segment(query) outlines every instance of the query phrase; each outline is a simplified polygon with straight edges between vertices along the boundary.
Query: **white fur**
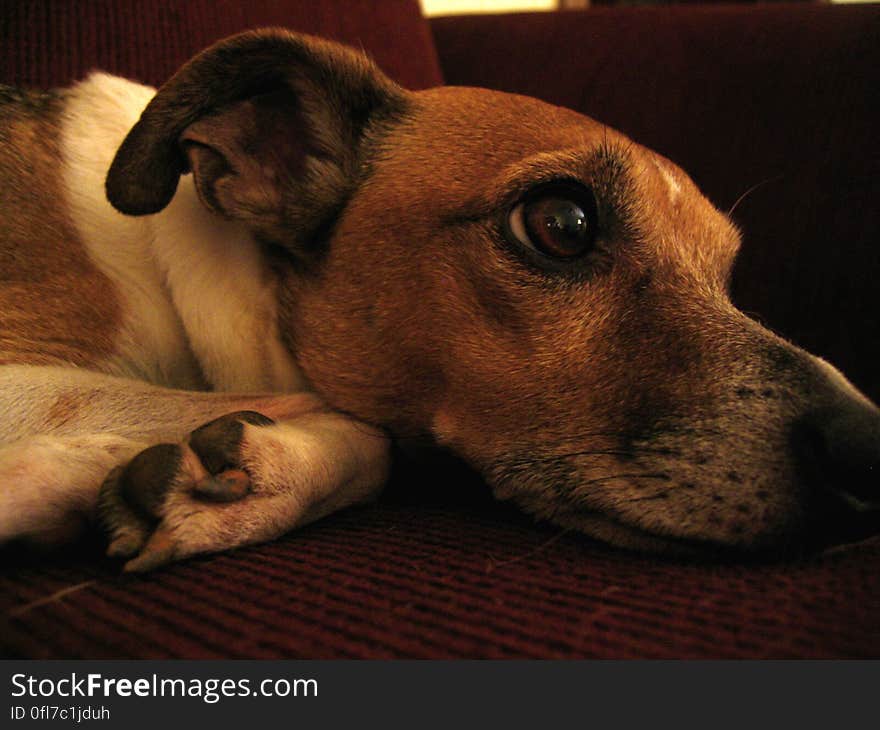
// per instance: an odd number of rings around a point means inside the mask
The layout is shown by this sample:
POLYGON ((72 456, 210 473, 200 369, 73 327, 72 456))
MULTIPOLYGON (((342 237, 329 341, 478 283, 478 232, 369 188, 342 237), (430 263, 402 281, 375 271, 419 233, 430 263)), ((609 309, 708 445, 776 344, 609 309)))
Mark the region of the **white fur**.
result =
POLYGON ((224 220, 209 212, 199 201, 191 176, 182 177, 176 196, 165 210, 153 217, 155 233, 153 251, 170 289, 172 299, 182 320, 192 348, 205 374, 215 389, 229 391, 291 391, 303 389, 303 382, 291 358, 284 350, 278 331, 274 282, 265 267, 257 244, 244 226, 224 220))
POLYGON ((195 387, 199 384, 198 366, 189 351, 185 332, 169 298, 151 251, 152 225, 147 218, 126 217, 115 211, 106 199, 103 182, 115 152, 155 91, 102 73, 95 73, 70 91, 61 130, 61 147, 64 158, 62 174, 71 218, 93 262, 114 282, 125 313, 125 323, 116 344, 117 356, 102 368, 114 374, 133 377, 168 386, 195 387))
POLYGON ((74 436, 37 436, 0 447, 0 544, 11 539, 30 539, 41 544, 51 544, 75 537, 81 527, 93 519, 99 486, 111 468, 133 456, 149 444, 114 435, 93 433, 74 436))
POLYGON ((115 152, 156 90, 102 73, 96 73, 73 88, 68 97, 62 128, 65 188, 73 220, 92 260, 117 286, 126 318, 117 346, 117 354, 102 370, 172 387, 197 388, 205 381, 217 390, 260 391, 289 391, 303 388, 302 378, 279 338, 273 283, 263 264, 258 246, 243 227, 212 215, 200 204, 190 176, 182 177, 176 196, 165 210, 153 216, 129 217, 116 212, 105 198, 104 181, 115 152))
MULTIPOLYGON (((2 365, 0 369, 0 413, 9 415, 0 419, 0 445, 39 435, 69 436, 87 433, 108 433, 151 442, 180 440, 191 430, 211 419, 236 410, 258 410, 271 418, 281 420, 318 408, 321 400, 307 392, 278 395, 211 393, 167 389, 136 380, 119 378, 83 369, 24 365, 2 365)), ((0 490, 4 486, 0 477, 0 490)))
POLYGON ((656 159, 652 156, 652 160, 658 169, 667 184, 670 202, 674 204, 680 195, 681 191, 681 185, 667 165, 656 159))

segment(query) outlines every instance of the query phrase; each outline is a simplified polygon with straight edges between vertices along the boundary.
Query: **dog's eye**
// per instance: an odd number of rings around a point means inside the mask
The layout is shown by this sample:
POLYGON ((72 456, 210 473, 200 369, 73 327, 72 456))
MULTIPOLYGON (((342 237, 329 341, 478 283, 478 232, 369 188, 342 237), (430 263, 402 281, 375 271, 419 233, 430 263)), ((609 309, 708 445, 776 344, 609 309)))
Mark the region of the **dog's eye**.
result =
POLYGON ((577 184, 565 182, 543 184, 529 192, 509 213, 507 223, 508 230, 517 241, 536 250, 546 256, 556 259, 573 259, 584 255, 594 246, 597 230, 597 206, 591 191, 577 184))

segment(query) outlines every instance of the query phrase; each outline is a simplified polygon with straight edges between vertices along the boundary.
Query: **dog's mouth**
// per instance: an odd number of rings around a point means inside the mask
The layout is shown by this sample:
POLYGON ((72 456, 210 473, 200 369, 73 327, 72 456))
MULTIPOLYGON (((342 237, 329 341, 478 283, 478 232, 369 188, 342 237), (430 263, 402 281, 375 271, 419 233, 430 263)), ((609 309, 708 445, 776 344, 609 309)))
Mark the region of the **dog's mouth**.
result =
POLYGON ((648 553, 690 560, 758 560, 789 559, 840 551, 867 541, 880 540, 880 510, 870 509, 862 512, 858 521, 848 520, 843 527, 837 521, 822 525, 822 529, 809 529, 796 533, 782 532, 747 543, 734 544, 714 539, 660 532, 618 519, 607 513, 586 509, 556 513, 551 519, 554 523, 615 547, 639 553, 648 553))
MULTIPOLYGON (((585 481, 595 489, 586 493, 580 486, 584 483, 577 470, 558 468, 550 474, 505 470, 492 487, 497 499, 512 501, 527 513, 613 546, 636 552, 657 554, 680 558, 713 558, 787 552, 802 539, 794 537, 799 530, 796 505, 792 502, 790 511, 779 509, 775 504, 756 502, 746 505, 746 495, 733 499, 717 485, 709 484, 702 488, 689 471, 682 477, 665 463, 657 471, 635 470, 621 474, 619 468, 585 481)), ((763 490, 752 490, 764 496, 763 490)))
POLYGON ((586 509, 557 513, 551 520, 560 526, 577 531, 597 540, 615 547, 636 552, 658 554, 675 558, 702 559, 743 554, 742 548, 712 540, 662 533, 621 521, 605 513, 586 509))

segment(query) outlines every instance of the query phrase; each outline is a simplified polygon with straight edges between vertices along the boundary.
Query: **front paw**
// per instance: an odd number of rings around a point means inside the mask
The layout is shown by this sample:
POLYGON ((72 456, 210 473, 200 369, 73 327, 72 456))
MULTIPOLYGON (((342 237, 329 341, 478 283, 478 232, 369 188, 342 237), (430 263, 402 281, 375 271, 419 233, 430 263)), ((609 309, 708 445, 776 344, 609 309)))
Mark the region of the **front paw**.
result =
POLYGON ((241 464, 241 447, 246 424, 262 427, 273 425, 273 420, 253 411, 239 411, 218 418, 193 431, 181 444, 158 444, 142 451, 126 464, 112 469, 102 484, 99 497, 99 518, 110 539, 107 555, 127 559, 125 571, 145 571, 193 554, 220 550, 237 545, 235 512, 223 511, 230 503, 245 499, 252 491, 251 477, 241 464))

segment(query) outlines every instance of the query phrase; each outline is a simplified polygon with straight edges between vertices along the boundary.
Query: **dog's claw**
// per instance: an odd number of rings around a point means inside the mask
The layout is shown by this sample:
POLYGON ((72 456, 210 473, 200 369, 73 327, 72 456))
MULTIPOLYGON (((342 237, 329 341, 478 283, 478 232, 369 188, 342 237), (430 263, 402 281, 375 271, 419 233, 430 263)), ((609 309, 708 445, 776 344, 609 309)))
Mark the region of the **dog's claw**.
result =
POLYGON ((128 573, 137 572, 147 572, 161 566, 174 561, 177 556, 176 544, 168 531, 159 530, 152 535, 140 553, 125 564, 123 570, 128 573))
POLYGON ((115 539, 108 547, 106 553, 107 557, 112 558, 129 558, 137 554, 144 543, 144 538, 134 535, 123 535, 115 539))

